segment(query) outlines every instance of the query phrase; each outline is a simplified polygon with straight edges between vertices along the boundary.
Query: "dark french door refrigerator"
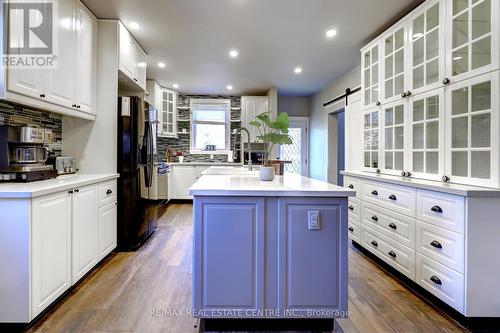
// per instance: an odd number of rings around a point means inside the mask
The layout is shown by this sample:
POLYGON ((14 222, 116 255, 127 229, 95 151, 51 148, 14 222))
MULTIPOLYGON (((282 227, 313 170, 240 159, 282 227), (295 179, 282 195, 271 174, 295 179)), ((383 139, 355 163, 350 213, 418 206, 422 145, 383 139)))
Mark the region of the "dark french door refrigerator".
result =
POLYGON ((117 166, 119 175, 118 182, 118 248, 123 251, 136 250, 153 234, 157 227, 157 209, 156 202, 149 199, 149 190, 152 185, 154 166, 154 157, 156 150, 156 132, 152 114, 157 112, 151 106, 138 97, 119 97, 118 106, 118 136, 117 141, 118 149, 117 166))

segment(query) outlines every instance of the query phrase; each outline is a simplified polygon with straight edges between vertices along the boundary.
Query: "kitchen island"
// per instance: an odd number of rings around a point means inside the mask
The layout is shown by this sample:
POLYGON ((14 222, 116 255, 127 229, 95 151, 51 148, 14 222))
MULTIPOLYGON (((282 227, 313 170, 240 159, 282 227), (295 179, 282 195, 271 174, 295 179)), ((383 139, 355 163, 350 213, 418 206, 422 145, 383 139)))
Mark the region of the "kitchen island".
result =
POLYGON ((194 199, 193 300, 193 316, 201 318, 233 319, 266 318, 279 319, 314 318, 331 319, 347 316, 347 209, 348 197, 356 195, 354 191, 323 182, 292 174, 277 176, 270 182, 261 182, 256 171, 243 172, 241 168, 223 170, 211 167, 191 188, 190 193, 194 199))

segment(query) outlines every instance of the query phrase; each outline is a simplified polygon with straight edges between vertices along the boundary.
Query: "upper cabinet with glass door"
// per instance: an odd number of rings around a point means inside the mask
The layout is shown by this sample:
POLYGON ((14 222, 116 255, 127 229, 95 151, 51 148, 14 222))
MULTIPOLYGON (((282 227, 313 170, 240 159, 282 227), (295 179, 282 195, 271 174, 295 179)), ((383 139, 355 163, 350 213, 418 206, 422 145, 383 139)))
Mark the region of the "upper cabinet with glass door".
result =
POLYGON ((379 124, 380 108, 373 108, 364 111, 363 117, 364 121, 363 128, 363 169, 367 171, 375 171, 380 172, 379 167, 379 139, 380 133, 379 124))
POLYGON ((177 137, 177 93, 172 90, 162 88, 160 96, 161 96, 161 109, 158 113, 158 120, 159 124, 158 129, 158 137, 177 137))
POLYGON ((447 36, 449 36, 446 41, 447 47, 446 55, 447 71, 447 78, 453 83, 483 74, 499 68, 499 44, 500 24, 499 26, 500 1, 496 0, 447 0, 447 36))
POLYGON ((443 86, 443 80, 445 77, 445 15, 445 1, 433 0, 426 2, 413 13, 411 14, 409 26, 409 59, 410 65, 408 69, 408 83, 411 94, 414 95, 443 86))
POLYGON ((405 97, 405 78, 406 80, 405 70, 406 38, 406 24, 401 25, 401 24, 390 30, 390 32, 383 37, 382 41, 383 63, 384 103, 389 103, 405 97))
POLYGON ((379 41, 376 41, 361 50, 362 58, 362 80, 363 102, 364 108, 370 108, 380 104, 380 50, 379 41))
POLYGON ((407 116, 407 101, 403 100, 383 106, 383 116, 382 120, 383 124, 382 128, 383 140, 383 164, 382 171, 383 173, 400 175, 406 170, 407 156, 406 150, 407 116))

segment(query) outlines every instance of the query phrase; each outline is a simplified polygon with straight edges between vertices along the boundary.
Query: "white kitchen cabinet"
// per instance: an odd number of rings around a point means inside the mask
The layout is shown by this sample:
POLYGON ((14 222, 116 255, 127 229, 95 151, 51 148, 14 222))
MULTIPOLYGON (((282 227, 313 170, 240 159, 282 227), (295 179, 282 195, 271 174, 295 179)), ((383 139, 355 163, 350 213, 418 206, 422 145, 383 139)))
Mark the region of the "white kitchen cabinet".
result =
POLYGON ((177 92, 169 89, 161 88, 160 91, 160 107, 158 110, 158 120, 159 124, 158 129, 158 137, 172 137, 177 138, 177 92))
MULTIPOLYGON (((266 96, 243 96, 241 99, 241 126, 245 128, 249 131, 250 135, 250 142, 260 142, 257 138, 259 134, 255 127, 250 124, 258 115, 269 111, 269 98, 266 96)), ((243 142, 246 142, 246 137, 244 137, 243 142)))
POLYGON ((380 52, 380 41, 376 39, 376 41, 368 45, 361 50, 362 58, 361 62, 362 64, 362 81, 363 102, 364 108, 371 108, 381 103, 380 75, 381 71, 380 60, 381 53, 380 52))
POLYGON ((162 103, 161 88, 159 84, 156 81, 152 80, 147 80, 146 85, 146 89, 148 93, 145 98, 145 101, 151 105, 153 105, 160 113, 162 103))
POLYGON ((31 318, 35 317, 66 291, 71 285, 71 264, 72 258, 71 231, 72 199, 68 191, 58 193, 34 199, 32 203, 32 214, 31 231, 32 237, 31 283, 32 289, 31 312, 31 318))
POLYGON ((147 55, 137 43, 135 43, 135 54, 134 58, 135 70, 136 76, 135 74, 134 80, 141 88, 146 89, 146 75, 147 59, 147 55))
POLYGON ((114 202, 99 208, 98 215, 98 236, 97 261, 99 261, 109 254, 112 250, 116 248, 117 244, 117 204, 118 203, 114 202))
POLYGON ((140 46, 135 40, 122 23, 120 22, 118 27, 119 39, 119 70, 142 90, 146 90, 146 78, 147 56, 140 46))
POLYGON ((73 284, 83 277, 97 263, 98 221, 97 196, 97 186, 93 185, 73 190, 72 201, 72 267, 72 278, 73 284))
POLYGON ((196 166, 192 165, 174 165, 169 175, 169 181, 171 192, 171 199, 193 199, 188 193, 189 188, 195 183, 196 179, 196 166))
POLYGON ((379 171, 380 151, 380 142, 379 144, 380 132, 379 121, 381 112, 381 108, 375 107, 377 108, 368 109, 363 112, 363 169, 367 171, 379 171))
POLYGON ((401 96, 406 93, 407 89, 406 81, 406 66, 408 62, 406 56, 408 46, 407 39, 407 25, 405 21, 401 24, 398 24, 386 33, 382 39, 383 69, 383 74, 382 78, 384 83, 383 87, 384 95, 383 103, 390 103, 405 97, 406 96, 401 96))
POLYGON ((402 171, 407 170, 407 157, 408 153, 407 148, 407 133, 408 111, 408 104, 404 99, 390 104, 386 104, 383 108, 381 130, 382 136, 382 153, 383 159, 381 164, 381 168, 383 173, 400 175, 402 171))

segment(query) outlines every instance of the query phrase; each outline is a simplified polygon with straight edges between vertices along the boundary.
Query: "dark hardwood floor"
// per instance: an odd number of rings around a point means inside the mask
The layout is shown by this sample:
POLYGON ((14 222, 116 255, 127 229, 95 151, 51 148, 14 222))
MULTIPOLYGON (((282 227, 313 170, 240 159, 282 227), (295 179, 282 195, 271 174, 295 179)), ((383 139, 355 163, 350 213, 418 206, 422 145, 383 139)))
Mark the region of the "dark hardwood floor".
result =
MULTIPOLYGON (((199 332, 199 322, 187 313, 191 304, 192 211, 191 204, 175 204, 169 206, 159 223, 157 232, 139 251, 113 254, 70 293, 64 300, 54 307, 30 328, 29 332, 162 332, 182 333, 199 332)), ((338 321, 339 328, 345 333, 356 332, 366 333, 413 332, 467 332, 465 329, 432 308, 406 289, 357 250, 350 246, 349 253, 349 318, 338 321)))

